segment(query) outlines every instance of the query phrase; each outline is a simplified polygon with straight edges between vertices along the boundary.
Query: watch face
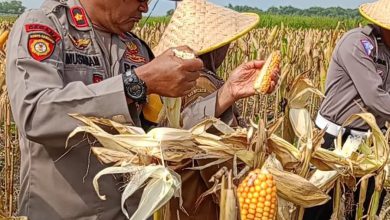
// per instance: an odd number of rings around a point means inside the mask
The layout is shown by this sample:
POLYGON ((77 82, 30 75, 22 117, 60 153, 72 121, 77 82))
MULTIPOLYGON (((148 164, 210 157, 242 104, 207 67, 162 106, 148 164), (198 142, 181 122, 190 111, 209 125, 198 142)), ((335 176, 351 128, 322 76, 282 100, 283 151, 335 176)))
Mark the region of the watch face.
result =
POLYGON ((146 90, 147 90, 146 86, 144 82, 139 80, 136 75, 130 72, 130 74, 127 74, 126 72, 126 77, 124 81, 126 94, 127 96, 137 102, 142 103, 145 101, 146 101, 146 90))
POLYGON ((128 94, 135 99, 138 99, 142 97, 144 93, 144 88, 139 84, 135 83, 131 83, 129 87, 128 88, 128 94))
POLYGON ((134 96, 136 97, 140 97, 142 94, 143 88, 138 84, 134 84, 128 89, 130 89, 130 93, 134 96))

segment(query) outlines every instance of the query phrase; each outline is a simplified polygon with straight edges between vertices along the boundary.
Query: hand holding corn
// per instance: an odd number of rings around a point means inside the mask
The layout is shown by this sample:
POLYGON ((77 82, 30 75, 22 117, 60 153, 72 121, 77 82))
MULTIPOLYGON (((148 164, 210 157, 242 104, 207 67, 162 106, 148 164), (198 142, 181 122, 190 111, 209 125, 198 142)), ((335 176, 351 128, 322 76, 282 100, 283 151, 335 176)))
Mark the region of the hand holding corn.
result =
MULTIPOLYGON (((194 57, 190 59, 181 59, 177 57, 172 49, 165 51, 165 52, 150 62, 135 69, 138 76, 141 79, 146 83, 149 93, 154 93, 166 97, 181 97, 189 93, 196 84, 196 81, 200 75, 199 71, 203 69, 203 63, 201 60, 194 57)), ((179 51, 191 51, 188 47, 181 47, 176 49, 179 51)))
MULTIPOLYGON (((178 98, 162 97, 163 104, 163 108, 159 116, 159 120, 163 120, 165 118, 167 119, 168 125, 166 126, 173 128, 181 128, 181 126, 180 121, 182 100, 181 97, 178 98)), ((188 52, 174 48, 172 50, 175 56, 184 60, 191 60, 196 58, 195 54, 190 52, 188 52)))

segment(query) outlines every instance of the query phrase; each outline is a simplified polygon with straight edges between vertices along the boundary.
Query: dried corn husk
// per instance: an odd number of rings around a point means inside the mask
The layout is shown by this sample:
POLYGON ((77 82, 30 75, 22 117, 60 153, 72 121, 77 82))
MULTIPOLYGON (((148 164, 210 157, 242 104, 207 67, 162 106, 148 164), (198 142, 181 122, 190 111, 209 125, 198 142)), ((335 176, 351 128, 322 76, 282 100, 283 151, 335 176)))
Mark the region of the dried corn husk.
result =
POLYGON ((226 176, 222 177, 221 189, 220 210, 220 220, 237 220, 238 213, 237 206, 237 200, 235 191, 235 187, 233 183, 231 171, 226 178, 226 176))
MULTIPOLYGON (((340 176, 343 172, 341 167, 340 166, 337 170, 325 171, 320 170, 316 170, 312 176, 310 177, 309 181, 324 191, 328 191, 333 188, 333 186, 335 182, 340 176)), ((342 156, 346 158, 350 157, 353 153, 357 151, 359 147, 362 143, 362 139, 358 137, 355 137, 349 136, 346 141, 343 148, 342 149, 338 148, 336 148, 334 152, 340 156, 342 156)))
POLYGON ((150 216, 170 200, 174 195, 181 198, 181 180, 178 174, 167 168, 159 165, 139 166, 128 165, 130 166, 116 167, 110 167, 101 171, 94 177, 93 184, 98 195, 102 200, 106 200, 106 196, 99 194, 99 188, 98 181, 101 176, 109 174, 129 174, 132 176, 129 182, 125 188, 122 194, 121 204, 122 210, 126 217, 132 220, 142 219, 146 219, 150 216), (146 184, 144 188, 143 193, 138 208, 130 218, 125 207, 125 201, 133 195, 138 190, 144 186, 146 184))
MULTIPOLYGON (((80 132, 88 132, 97 138, 104 148, 91 148, 103 163, 113 163, 120 168, 144 165, 142 156, 151 157, 152 161, 163 164, 167 161, 177 162, 186 159, 212 159, 211 163, 201 167, 192 168, 201 170, 233 159, 236 167, 238 159, 250 167, 255 167, 259 158, 256 149, 260 149, 260 143, 267 143, 269 151, 273 152, 280 161, 284 169, 289 168, 303 176, 307 175, 309 165, 308 160, 313 164, 318 166, 320 170, 327 171, 334 170, 324 174, 331 174, 322 179, 316 180, 314 185, 304 178, 289 172, 270 169, 269 171, 277 181, 278 194, 283 199, 305 208, 311 207, 325 203, 330 198, 325 193, 338 178, 340 174, 347 174, 356 176, 378 171, 383 167, 384 161, 376 160, 376 153, 386 155, 388 151, 383 134, 379 133, 373 129, 372 141, 367 144, 365 152, 372 152, 372 156, 356 152, 358 146, 354 146, 349 141, 347 146, 339 147, 334 152, 319 147, 323 133, 310 132, 310 123, 306 123, 303 130, 309 131, 302 136, 299 149, 276 135, 268 133, 265 129, 260 129, 263 135, 259 135, 260 131, 255 132, 252 127, 252 136, 247 129, 233 129, 217 119, 209 119, 200 123, 189 130, 161 128, 154 129, 146 134, 134 128, 113 123, 108 120, 89 118, 78 115, 72 116, 84 122, 87 126, 81 126, 72 133, 70 137, 80 132), (115 127, 118 134, 110 134, 104 131, 99 125, 115 127), (218 130, 220 134, 216 135, 206 132, 211 128, 218 130), (369 147, 370 143, 378 148, 369 147), (310 148, 310 157, 306 152, 310 148), (303 160, 305 155, 307 161, 303 160)), ((233 167, 234 180, 243 174, 233 167)), ((365 120, 369 120, 371 116, 359 115, 365 120)), ((214 191, 220 188, 217 183, 214 191)), ((154 211, 148 208, 147 212, 154 211)), ((154 204, 159 207, 162 204, 154 204)), ((264 145, 261 149, 266 150, 264 145)))
POLYGON ((281 171, 273 168, 267 169, 274 177, 276 181, 276 186, 278 191, 278 195, 284 199, 302 207, 307 208, 320 205, 325 203, 331 198, 317 187, 316 187, 307 180, 295 174, 289 172, 281 171))

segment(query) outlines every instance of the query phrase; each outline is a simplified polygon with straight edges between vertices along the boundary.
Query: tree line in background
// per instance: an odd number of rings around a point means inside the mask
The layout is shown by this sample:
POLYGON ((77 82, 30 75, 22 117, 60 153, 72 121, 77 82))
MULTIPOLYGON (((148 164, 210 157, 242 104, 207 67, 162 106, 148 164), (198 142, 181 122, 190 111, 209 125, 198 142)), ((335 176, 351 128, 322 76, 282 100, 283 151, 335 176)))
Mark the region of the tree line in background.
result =
POLYGON ((0 2, 0 13, 3 14, 14 14, 18 15, 23 13, 25 11, 26 7, 23 6, 21 1, 15 0, 11 0, 9 1, 4 1, 0 2))
POLYGON ((360 17, 358 9, 347 9, 339 7, 331 7, 327 8, 317 7, 313 7, 306 9, 301 9, 290 6, 271 7, 265 11, 255 7, 245 6, 234 6, 230 4, 227 7, 236 11, 243 12, 267 13, 271 14, 282 15, 305 16, 335 17, 347 19, 358 19, 362 17, 360 17))
MULTIPOLYGON (((241 12, 268 13, 266 14, 281 15, 301 16, 316 17, 330 17, 334 18, 353 19, 357 19, 361 18, 359 14, 358 9, 347 9, 339 7, 331 7, 327 8, 317 7, 313 7, 306 9, 301 9, 290 6, 286 6, 272 7, 266 10, 262 10, 256 7, 244 6, 234 6, 230 4, 226 7, 236 11, 241 12)), ((167 12, 168 17, 173 14, 174 10, 172 9, 167 12)))

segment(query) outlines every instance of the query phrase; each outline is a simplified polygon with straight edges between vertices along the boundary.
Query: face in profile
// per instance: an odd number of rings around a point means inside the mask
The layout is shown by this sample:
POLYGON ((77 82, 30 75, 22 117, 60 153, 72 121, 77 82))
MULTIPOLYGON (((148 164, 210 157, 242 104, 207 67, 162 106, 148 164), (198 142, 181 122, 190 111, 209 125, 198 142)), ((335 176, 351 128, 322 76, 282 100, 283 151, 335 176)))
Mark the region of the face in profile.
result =
POLYGON ((131 31, 137 22, 138 23, 142 18, 142 13, 146 13, 148 10, 148 0, 102 0, 102 4, 103 6, 104 12, 108 18, 106 23, 101 25, 106 29, 118 34, 131 31))

